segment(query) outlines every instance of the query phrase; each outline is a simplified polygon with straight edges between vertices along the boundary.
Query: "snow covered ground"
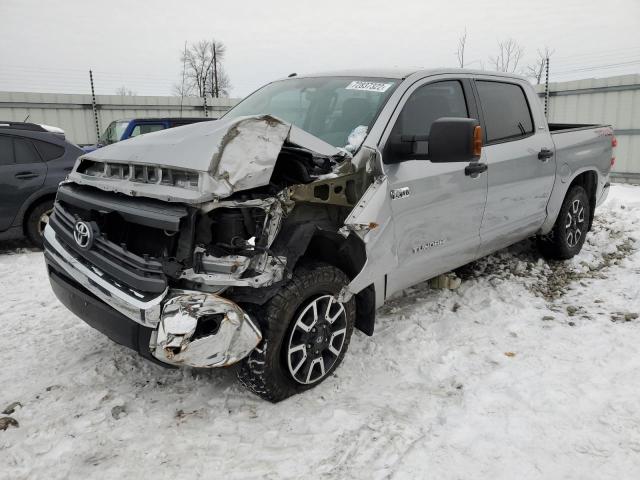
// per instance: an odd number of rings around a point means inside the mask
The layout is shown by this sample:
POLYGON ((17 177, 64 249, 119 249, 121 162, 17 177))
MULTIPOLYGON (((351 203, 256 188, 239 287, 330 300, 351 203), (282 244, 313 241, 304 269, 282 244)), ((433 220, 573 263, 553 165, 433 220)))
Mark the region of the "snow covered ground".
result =
POLYGON ((11 416, 20 425, 0 432, 0 478, 141 478, 386 478, 625 479, 640 478, 640 308, 640 187, 615 186, 598 216, 583 252, 569 263, 546 263, 526 241, 461 271, 464 281, 457 291, 430 290, 422 284, 381 309, 373 339, 356 333, 344 363, 335 376, 314 390, 276 405, 259 400, 236 384, 234 371, 165 370, 112 343, 65 310, 50 292, 40 252, 12 248, 0 256, 0 332, 4 351, 0 371, 0 410, 15 401, 22 403, 11 416))

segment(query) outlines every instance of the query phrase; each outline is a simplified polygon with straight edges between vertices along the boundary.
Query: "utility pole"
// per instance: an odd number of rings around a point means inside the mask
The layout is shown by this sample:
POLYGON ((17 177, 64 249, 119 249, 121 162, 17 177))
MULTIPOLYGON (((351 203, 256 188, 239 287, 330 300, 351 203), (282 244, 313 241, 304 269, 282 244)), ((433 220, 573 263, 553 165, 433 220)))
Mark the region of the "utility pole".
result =
POLYGON ((96 132, 97 138, 96 143, 100 142, 100 132, 98 115, 95 94, 93 78, 92 71, 90 68, 89 72, 90 78, 90 82, 92 98, 92 106, 94 117, 96 132))
POLYGON ((216 44, 215 40, 212 40, 213 65, 214 82, 212 86, 212 90, 213 90, 212 94, 215 98, 219 97, 218 74, 217 69, 217 57, 216 44))
POLYGON ((208 117, 208 111, 206 95, 206 90, 205 88, 203 98, 204 104, 203 102, 204 110, 204 116, 207 117, 208 117))
POLYGON ((183 64, 182 81, 181 90, 180 111, 180 117, 184 116, 183 115, 183 106, 184 92, 186 65, 187 43, 186 39, 185 42, 183 58, 183 64))
POLYGON ((548 116, 549 96, 549 56, 547 56, 545 60, 546 77, 545 78, 545 102, 544 111, 546 120, 548 120, 548 116))

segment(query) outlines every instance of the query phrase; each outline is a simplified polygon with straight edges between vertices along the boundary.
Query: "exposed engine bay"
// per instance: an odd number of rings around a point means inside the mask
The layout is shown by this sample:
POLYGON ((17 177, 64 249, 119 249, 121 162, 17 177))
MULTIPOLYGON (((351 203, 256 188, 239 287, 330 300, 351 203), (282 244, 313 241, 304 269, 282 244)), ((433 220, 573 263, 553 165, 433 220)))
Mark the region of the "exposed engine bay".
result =
MULTIPOLYGON (((65 263, 88 269, 82 280, 89 290, 137 322, 155 329, 149 346, 154 356, 165 363, 198 366, 225 366, 238 360, 260 342, 260 328, 241 306, 264 303, 290 275, 292 267, 319 231, 336 238, 350 213, 374 179, 374 152, 362 148, 357 158, 275 118, 263 115, 225 122, 205 122, 163 133, 162 142, 139 138, 117 144, 81 157, 68 180, 61 185, 46 239, 57 255, 73 257, 65 263), (154 310, 131 308, 132 299, 154 304, 154 310), (96 274, 107 285, 95 293, 91 274, 96 274), (78 232, 87 230, 88 242, 79 241, 78 232), (182 165, 176 158, 187 155, 190 160, 182 165), (197 140, 204 136, 207 144, 197 140)), ((361 226, 353 229, 356 235, 364 235, 361 226)), ((72 268, 66 268, 66 274, 77 274, 72 268)), ((342 240, 350 234, 342 230, 342 240)))

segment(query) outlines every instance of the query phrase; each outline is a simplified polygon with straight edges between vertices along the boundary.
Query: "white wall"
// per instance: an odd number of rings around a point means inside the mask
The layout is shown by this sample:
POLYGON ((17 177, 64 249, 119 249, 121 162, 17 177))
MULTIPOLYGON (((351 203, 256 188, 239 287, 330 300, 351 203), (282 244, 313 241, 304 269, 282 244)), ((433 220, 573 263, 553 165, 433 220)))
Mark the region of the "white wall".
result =
MULTIPOLYGON (((621 175, 627 173, 640 176, 640 74, 556 83, 550 83, 549 121, 553 123, 601 123, 613 125, 618 143, 614 172, 621 175)), ((544 91, 543 86, 539 86, 539 91, 544 91)), ((544 96, 540 99, 544 103, 544 96)))
MULTIPOLYGON (((90 144, 96 142, 96 130, 90 95, 11 92, 0 92, 0 121, 22 121, 29 115, 28 122, 47 124, 65 129, 67 139, 78 144, 90 144)), ((97 95, 96 99, 100 129, 102 133, 110 122, 117 119, 155 117, 205 117, 202 98, 184 98, 181 116, 180 97, 97 95)), ((238 99, 219 98, 219 99, 207 98, 208 116, 216 118, 238 102, 238 99)))

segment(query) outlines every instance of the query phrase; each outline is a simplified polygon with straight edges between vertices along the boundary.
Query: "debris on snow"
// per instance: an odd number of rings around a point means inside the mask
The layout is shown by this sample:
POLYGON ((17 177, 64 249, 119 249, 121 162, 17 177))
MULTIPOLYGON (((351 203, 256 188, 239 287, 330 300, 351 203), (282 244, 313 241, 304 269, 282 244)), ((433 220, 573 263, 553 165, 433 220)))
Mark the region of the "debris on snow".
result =
POLYGON ((7 430, 7 428, 12 427, 18 428, 20 426, 19 425, 18 421, 12 418, 13 417, 0 417, 0 430, 7 430))
POLYGON ((13 414, 15 412, 16 408, 22 408, 22 404, 20 402, 16 401, 17 402, 13 402, 6 407, 2 412, 2 414, 9 415, 13 414))

